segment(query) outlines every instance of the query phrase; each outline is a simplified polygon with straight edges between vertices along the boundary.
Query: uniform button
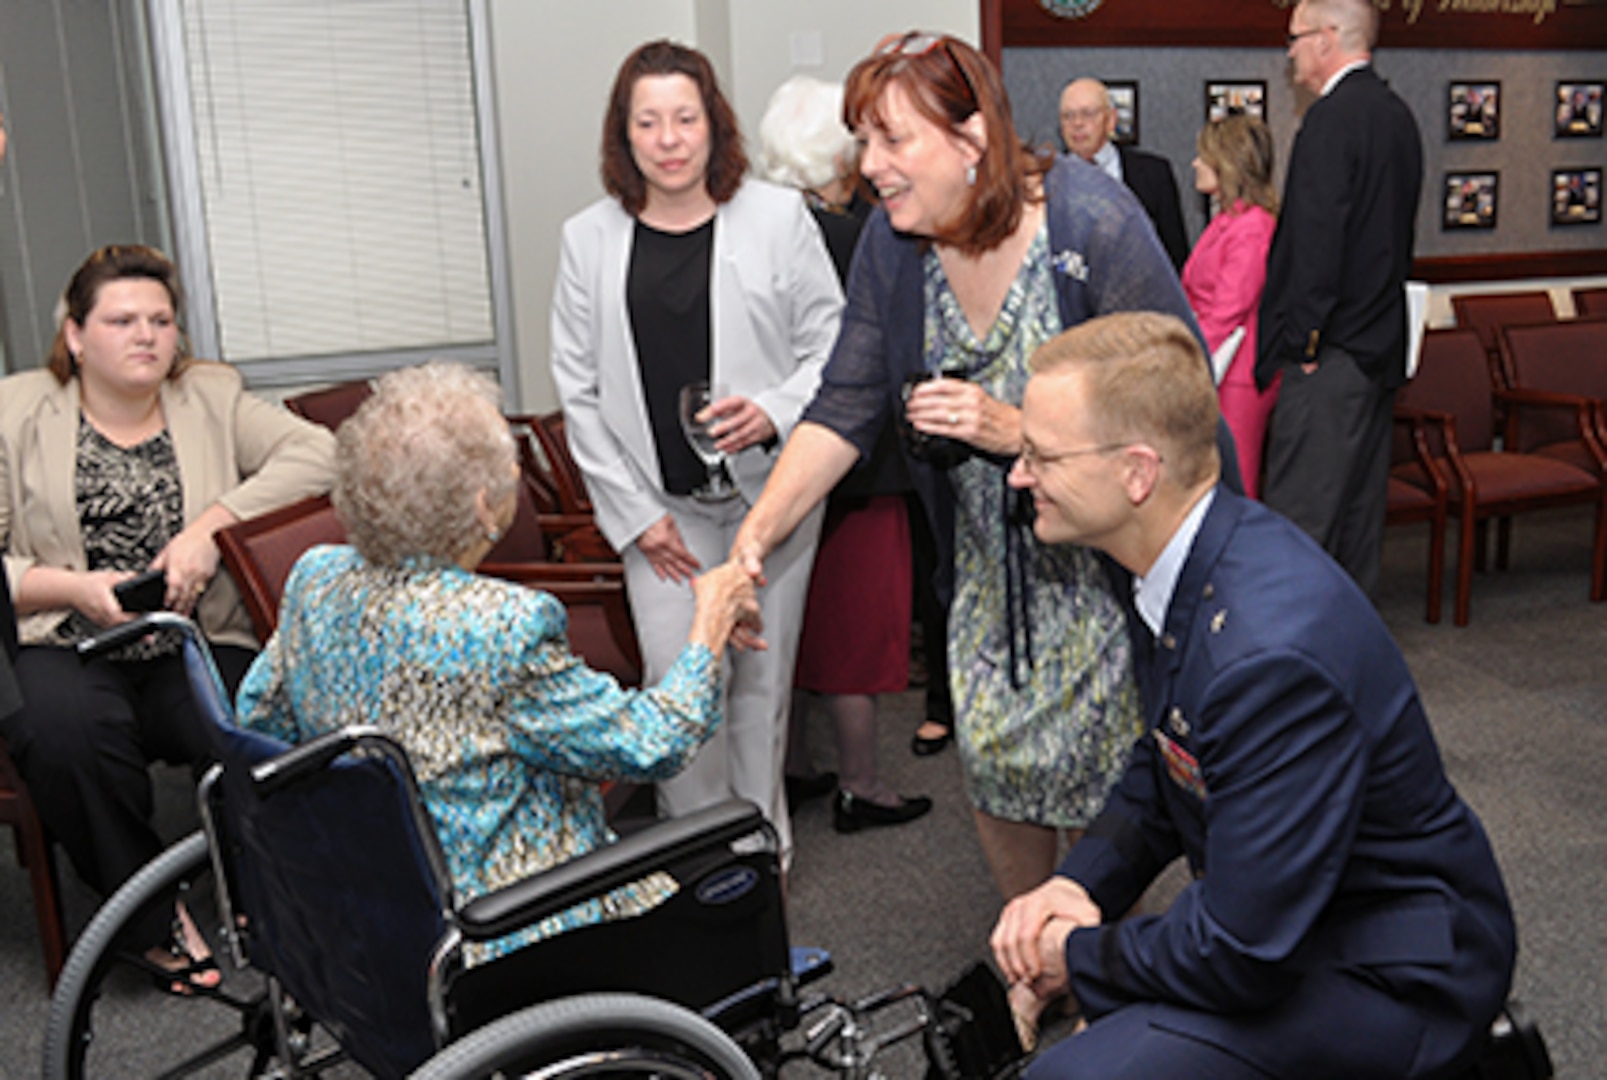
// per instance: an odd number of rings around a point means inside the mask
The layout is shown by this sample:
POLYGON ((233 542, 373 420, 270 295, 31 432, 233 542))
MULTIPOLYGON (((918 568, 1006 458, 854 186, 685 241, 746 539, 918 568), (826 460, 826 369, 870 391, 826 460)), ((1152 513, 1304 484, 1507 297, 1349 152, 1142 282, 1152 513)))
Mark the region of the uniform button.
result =
POLYGON ((1176 647, 1176 641, 1174 636, 1170 632, 1163 634, 1160 642, 1162 647, 1168 650, 1174 650, 1176 647))

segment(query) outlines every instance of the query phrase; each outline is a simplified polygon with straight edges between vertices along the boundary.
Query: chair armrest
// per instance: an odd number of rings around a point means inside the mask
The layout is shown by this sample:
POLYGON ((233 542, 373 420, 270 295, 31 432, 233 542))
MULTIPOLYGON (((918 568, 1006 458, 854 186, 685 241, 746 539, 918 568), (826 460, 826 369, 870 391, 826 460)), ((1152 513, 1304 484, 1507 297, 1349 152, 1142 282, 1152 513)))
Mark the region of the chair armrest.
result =
POLYGON ((1578 436, 1596 462, 1599 471, 1607 472, 1607 447, 1602 442, 1600 418, 1604 404, 1597 399, 1584 396, 1529 388, 1514 388, 1496 391, 1496 396, 1516 407, 1509 410, 1503 439, 1509 446, 1517 442, 1520 413, 1526 409, 1545 409, 1571 411, 1574 415, 1578 436))
POLYGON ((634 881, 698 852, 727 847, 734 841, 762 830, 773 838, 773 833, 756 806, 743 800, 730 800, 696 813, 664 821, 529 878, 474 899, 458 912, 458 926, 467 941, 484 941, 504 936, 634 881))

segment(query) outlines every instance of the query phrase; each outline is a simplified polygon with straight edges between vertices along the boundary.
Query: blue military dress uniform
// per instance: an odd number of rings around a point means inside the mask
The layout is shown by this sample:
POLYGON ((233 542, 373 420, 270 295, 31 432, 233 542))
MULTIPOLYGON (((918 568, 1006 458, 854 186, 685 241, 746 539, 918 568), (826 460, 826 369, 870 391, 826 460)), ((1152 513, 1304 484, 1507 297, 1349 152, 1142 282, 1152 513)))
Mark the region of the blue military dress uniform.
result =
POLYGON ((1476 817, 1451 787, 1405 661, 1366 597, 1328 556, 1284 518, 1219 486, 1181 571, 1159 638, 1138 645, 1150 727, 1106 808, 1059 870, 1089 890, 1108 925, 1073 932, 1066 943, 1071 985, 1091 1029, 1046 1051, 1033 1077, 1219 1076, 1224 1077, 1430 1077, 1463 1060, 1505 1001, 1517 948, 1511 912, 1490 845, 1476 817), (1121 919, 1156 874, 1181 855, 1195 878, 1164 914, 1121 919))

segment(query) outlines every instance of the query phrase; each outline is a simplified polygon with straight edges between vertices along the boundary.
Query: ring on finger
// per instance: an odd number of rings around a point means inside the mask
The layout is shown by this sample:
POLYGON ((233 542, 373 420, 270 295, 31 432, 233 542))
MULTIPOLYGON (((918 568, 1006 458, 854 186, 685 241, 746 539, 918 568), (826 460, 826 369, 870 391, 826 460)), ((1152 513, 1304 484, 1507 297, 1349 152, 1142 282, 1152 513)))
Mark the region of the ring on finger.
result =
POLYGON ((957 425, 959 421, 959 417, 957 412, 950 411, 947 418, 949 426, 953 426, 957 425))

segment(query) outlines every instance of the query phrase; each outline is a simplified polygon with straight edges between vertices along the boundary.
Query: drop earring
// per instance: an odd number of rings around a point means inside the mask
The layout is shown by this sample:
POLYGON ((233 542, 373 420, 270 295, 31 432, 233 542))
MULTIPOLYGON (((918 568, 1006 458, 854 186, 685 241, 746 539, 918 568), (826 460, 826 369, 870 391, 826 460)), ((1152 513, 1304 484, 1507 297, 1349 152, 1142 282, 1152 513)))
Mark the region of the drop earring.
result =
POLYGON ((977 172, 975 164, 967 165, 965 177, 968 186, 974 186, 976 182, 977 172))

